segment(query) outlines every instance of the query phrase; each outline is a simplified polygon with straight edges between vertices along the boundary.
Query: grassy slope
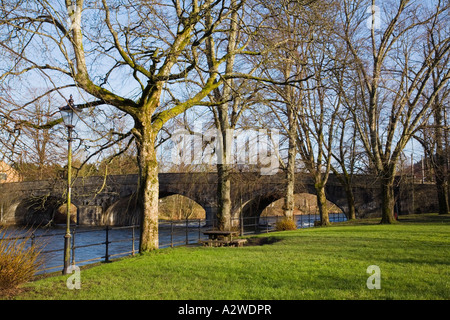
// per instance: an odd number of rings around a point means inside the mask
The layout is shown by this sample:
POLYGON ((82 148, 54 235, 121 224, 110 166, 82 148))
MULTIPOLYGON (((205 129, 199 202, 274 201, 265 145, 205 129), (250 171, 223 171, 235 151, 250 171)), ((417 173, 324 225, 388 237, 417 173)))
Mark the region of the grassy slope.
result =
POLYGON ((167 249, 81 270, 81 290, 67 290, 66 285, 67 276, 52 277, 29 283, 26 292, 15 298, 24 299, 261 299, 450 299, 450 216, 427 215, 418 217, 402 217, 402 223, 391 225, 379 225, 369 221, 342 224, 325 228, 315 228, 268 234, 278 242, 261 246, 250 246, 242 248, 219 248, 185 247, 167 249), (378 265, 381 270, 381 290, 368 290, 365 284, 369 275, 366 270, 369 265, 378 265))

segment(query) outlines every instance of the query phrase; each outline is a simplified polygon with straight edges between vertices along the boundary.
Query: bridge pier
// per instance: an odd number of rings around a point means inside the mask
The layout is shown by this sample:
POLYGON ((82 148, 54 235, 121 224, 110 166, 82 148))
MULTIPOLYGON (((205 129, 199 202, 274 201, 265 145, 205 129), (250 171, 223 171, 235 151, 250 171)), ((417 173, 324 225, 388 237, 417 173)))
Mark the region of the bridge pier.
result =
POLYGON ((78 225, 93 226, 101 225, 102 224, 103 210, 101 206, 89 205, 80 205, 76 208, 78 208, 78 215, 77 217, 78 225))

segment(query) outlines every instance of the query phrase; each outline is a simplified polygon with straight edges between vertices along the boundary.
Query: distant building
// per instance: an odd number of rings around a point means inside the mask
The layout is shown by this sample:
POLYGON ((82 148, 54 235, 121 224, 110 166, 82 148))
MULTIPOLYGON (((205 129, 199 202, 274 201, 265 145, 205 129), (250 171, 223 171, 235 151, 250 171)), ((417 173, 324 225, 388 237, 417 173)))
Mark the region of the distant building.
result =
POLYGON ((4 161, 0 161, 0 183, 2 183, 19 182, 23 180, 20 174, 14 169, 6 163, 4 161))

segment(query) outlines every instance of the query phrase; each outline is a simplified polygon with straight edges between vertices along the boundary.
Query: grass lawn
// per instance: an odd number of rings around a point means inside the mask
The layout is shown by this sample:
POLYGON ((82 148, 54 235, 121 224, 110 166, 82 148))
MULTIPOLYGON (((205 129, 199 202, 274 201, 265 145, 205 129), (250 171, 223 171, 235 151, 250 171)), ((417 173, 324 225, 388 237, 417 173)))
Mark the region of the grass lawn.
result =
POLYGON ((81 290, 69 290, 66 286, 67 276, 48 277, 26 284, 25 290, 14 299, 176 299, 212 300, 269 299, 295 300, 302 299, 422 299, 427 300, 450 299, 450 216, 431 215, 401 216, 399 223, 392 225, 378 225, 379 219, 336 224, 330 227, 272 233, 258 237, 269 237, 269 244, 232 248, 182 247, 165 249, 81 270, 81 290), (366 268, 371 265, 378 265, 381 273, 381 289, 369 290, 366 285, 369 275, 366 268))

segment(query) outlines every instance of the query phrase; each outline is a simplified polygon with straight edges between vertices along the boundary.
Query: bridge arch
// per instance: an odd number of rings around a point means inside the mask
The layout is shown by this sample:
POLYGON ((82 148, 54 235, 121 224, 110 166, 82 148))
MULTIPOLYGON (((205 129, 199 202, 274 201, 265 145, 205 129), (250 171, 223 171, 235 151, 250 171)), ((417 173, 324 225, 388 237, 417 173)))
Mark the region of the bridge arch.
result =
MULTIPOLYGON (((249 224, 253 225, 258 224, 261 217, 265 214, 269 216, 274 215, 282 215, 282 211, 284 196, 279 194, 267 194, 258 196, 242 204, 237 213, 238 214, 242 215, 244 226, 249 224), (276 212, 269 213, 271 206, 275 206, 276 212)), ((294 194, 295 200, 294 211, 294 215, 304 214, 309 215, 318 214, 317 205, 317 196, 314 194, 306 192, 302 192, 294 194)), ((338 205, 327 198, 329 213, 342 213, 345 211, 338 205)))
MULTIPOLYGON (((44 226, 53 223, 59 223, 59 218, 58 209, 64 205, 64 200, 56 196, 30 196, 18 201, 15 205, 11 206, 13 218, 14 221, 19 224, 29 226, 44 226)), ((74 206, 75 213, 72 217, 72 221, 76 223, 76 206, 74 206)))
POLYGON ((177 219, 204 219, 206 212, 205 208, 199 203, 190 197, 186 196, 182 194, 174 193, 168 193, 160 195, 159 212, 160 218, 177 219))
POLYGON ((272 203, 282 199, 282 196, 271 194, 266 194, 268 195, 257 196, 243 203, 239 208, 240 214, 243 218, 257 217, 261 216, 264 209, 272 203))
MULTIPOLYGON (((136 197, 135 193, 121 198, 112 203, 105 211, 101 218, 101 224, 108 225, 138 225, 140 222, 140 214, 137 207, 136 197)), ((182 197, 186 205, 194 210, 201 210, 205 211, 204 207, 194 199, 188 196, 175 192, 160 192, 159 197, 160 201, 159 208, 164 210, 165 200, 175 197, 182 197)), ((163 217, 160 212, 160 218, 163 217)), ((203 218, 205 214, 203 211, 203 218)))
MULTIPOLYGON (((294 209, 294 214, 297 215, 303 214, 307 215, 311 215, 318 214, 317 201, 317 197, 315 194, 303 192, 294 195, 295 200, 294 209)), ((282 214, 282 208, 284 204, 284 197, 270 204, 262 211, 262 215, 266 215, 270 216, 282 214)), ((327 200, 327 207, 330 213, 343 213, 343 209, 339 205, 328 199, 327 200)))
POLYGON ((100 223, 103 225, 138 225, 140 222, 140 215, 137 206, 136 198, 135 194, 130 194, 132 195, 125 196, 117 200, 110 205, 104 212, 101 216, 100 223))

